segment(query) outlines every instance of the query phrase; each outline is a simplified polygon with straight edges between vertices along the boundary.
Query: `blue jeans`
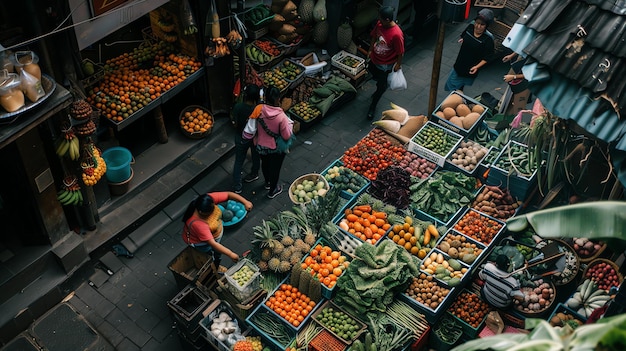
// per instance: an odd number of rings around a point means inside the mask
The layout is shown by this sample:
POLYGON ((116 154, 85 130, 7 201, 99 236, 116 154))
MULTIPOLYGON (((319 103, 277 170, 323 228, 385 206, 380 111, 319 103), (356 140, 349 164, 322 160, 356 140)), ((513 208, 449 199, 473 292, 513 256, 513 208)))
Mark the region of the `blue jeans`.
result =
POLYGON ((465 86, 471 86, 476 78, 474 77, 463 77, 458 75, 454 68, 453 68, 449 75, 447 80, 445 84, 444 90, 446 91, 463 90, 465 86))
POLYGON ((242 183, 242 174, 243 164, 246 158, 247 153, 248 149, 251 149, 252 163, 251 174, 258 174, 260 167, 260 158, 255 146, 253 144, 252 140, 245 139, 240 135, 235 136, 235 160, 233 172, 233 182, 235 187, 241 187, 242 183))

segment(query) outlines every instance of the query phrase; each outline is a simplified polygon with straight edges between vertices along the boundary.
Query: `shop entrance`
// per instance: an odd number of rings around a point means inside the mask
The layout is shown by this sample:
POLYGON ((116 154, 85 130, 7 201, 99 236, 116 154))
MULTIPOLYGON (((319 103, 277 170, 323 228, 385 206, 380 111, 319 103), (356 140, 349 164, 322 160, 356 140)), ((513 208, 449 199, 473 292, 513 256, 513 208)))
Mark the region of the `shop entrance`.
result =
POLYGON ((5 256, 8 258, 21 247, 26 246, 49 244, 48 238, 43 233, 36 215, 38 210, 30 199, 28 185, 23 167, 17 149, 13 143, 0 150, 0 159, 5 166, 0 173, 0 183, 4 185, 0 189, 0 235, 0 262, 4 262, 5 256))

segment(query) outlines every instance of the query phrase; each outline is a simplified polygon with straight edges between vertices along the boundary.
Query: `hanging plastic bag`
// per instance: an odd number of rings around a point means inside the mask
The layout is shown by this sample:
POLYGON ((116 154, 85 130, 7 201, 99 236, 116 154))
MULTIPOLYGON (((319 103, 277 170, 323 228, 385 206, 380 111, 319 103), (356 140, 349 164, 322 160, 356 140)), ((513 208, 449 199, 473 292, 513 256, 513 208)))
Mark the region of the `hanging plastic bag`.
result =
POLYGON ((24 92, 26 96, 31 102, 35 102, 45 95, 45 91, 42 86, 41 81, 31 74, 24 68, 20 73, 21 88, 24 92))
POLYGON ((192 35, 198 32, 198 29, 188 0, 182 0, 180 7, 180 15, 182 23, 181 24, 184 29, 183 33, 186 35, 192 35))
POLYGON ((388 76, 388 84, 390 89, 393 90, 403 90, 407 88, 407 83, 405 78, 402 72, 402 69, 398 69, 397 71, 392 71, 388 76))

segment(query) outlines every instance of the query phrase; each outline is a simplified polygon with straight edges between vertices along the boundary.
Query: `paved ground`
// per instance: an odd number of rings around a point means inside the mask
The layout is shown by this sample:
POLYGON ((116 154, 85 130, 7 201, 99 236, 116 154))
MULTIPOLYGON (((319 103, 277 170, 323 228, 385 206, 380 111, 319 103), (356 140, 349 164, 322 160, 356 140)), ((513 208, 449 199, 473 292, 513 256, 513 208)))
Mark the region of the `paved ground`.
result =
MULTIPOLYGON (((76 289, 69 302, 78 309, 97 330, 118 350, 185 350, 177 334, 174 321, 166 304, 181 291, 167 265, 185 246, 180 238, 182 212, 193 197, 202 192, 231 189, 230 175, 234 159, 233 154, 178 198, 166 206, 150 220, 135 230, 157 232, 154 236, 137 250, 132 258, 107 254, 105 258, 113 274, 109 275, 97 264, 75 278, 76 289)), ((370 131, 372 127, 365 117, 368 106, 368 99, 375 89, 371 81, 363 84, 354 100, 346 104, 310 128, 298 134, 298 141, 286 159, 281 175, 281 181, 286 185, 302 174, 321 171, 370 131)), ((387 108, 390 101, 408 109, 412 115, 427 114, 435 41, 434 37, 409 48, 402 68, 408 80, 409 89, 397 92, 387 91, 379 104, 378 113, 387 108)), ((248 249, 253 227, 280 210, 290 209, 292 205, 286 192, 271 200, 266 198, 262 180, 251 184, 245 184, 243 195, 254 203, 254 209, 238 228, 226 231, 223 243, 240 254, 248 249)), ((498 99, 506 88, 500 79, 507 69, 506 65, 496 63, 484 68, 474 86, 466 88, 465 95, 476 96, 488 91, 498 99)), ((457 35, 466 24, 447 25, 437 100, 439 102, 448 95, 443 90, 445 80, 458 51, 457 35)), ((229 129, 215 132, 233 133, 229 129)), ((231 265, 226 257, 223 264, 231 265)), ((244 167, 247 171, 250 166, 248 162, 244 167)))

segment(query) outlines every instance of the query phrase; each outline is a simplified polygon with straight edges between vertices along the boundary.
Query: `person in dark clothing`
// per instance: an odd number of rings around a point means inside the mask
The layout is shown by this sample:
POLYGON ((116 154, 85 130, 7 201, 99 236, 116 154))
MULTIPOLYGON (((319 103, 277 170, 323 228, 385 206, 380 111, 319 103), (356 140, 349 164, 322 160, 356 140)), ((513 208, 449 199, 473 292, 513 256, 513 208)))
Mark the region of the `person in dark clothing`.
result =
POLYGON ((405 52, 403 32, 393 19, 394 8, 389 6, 382 6, 379 11, 379 19, 370 34, 371 40, 368 56, 371 61, 367 68, 376 82, 376 90, 372 96, 370 105, 367 116, 368 119, 373 119, 376 109, 377 104, 388 87, 387 81, 389 73, 397 71, 401 68, 402 60, 405 52))
POLYGON ((447 80, 444 88, 446 91, 463 90, 465 86, 472 85, 481 68, 493 59, 495 46, 493 37, 487 30, 488 26, 493 22, 494 16, 492 11, 488 9, 482 9, 474 21, 462 32, 459 40, 461 46, 452 70, 447 80))
POLYGON ((235 160, 233 170, 233 191, 236 193, 241 193, 243 188, 242 183, 242 168, 249 149, 251 150, 251 157, 252 163, 251 172, 243 178, 243 182, 249 183, 259 179, 260 159, 259 155, 251 140, 242 137, 242 133, 248 121, 249 117, 259 102, 260 89, 257 85, 249 84, 243 88, 243 101, 235 104, 232 110, 232 119, 237 131, 235 138, 235 160))
POLYGON ((505 115, 517 115, 518 112, 525 109, 529 98, 530 92, 528 87, 529 83, 525 78, 522 69, 528 57, 522 57, 514 52, 503 57, 502 62, 510 62, 510 70, 503 77, 503 79, 509 86, 513 95, 505 111, 505 115))

